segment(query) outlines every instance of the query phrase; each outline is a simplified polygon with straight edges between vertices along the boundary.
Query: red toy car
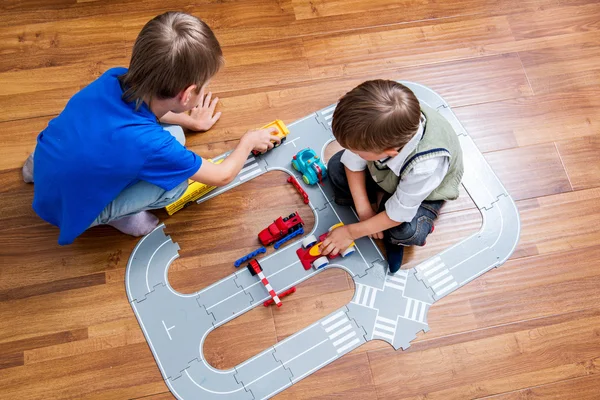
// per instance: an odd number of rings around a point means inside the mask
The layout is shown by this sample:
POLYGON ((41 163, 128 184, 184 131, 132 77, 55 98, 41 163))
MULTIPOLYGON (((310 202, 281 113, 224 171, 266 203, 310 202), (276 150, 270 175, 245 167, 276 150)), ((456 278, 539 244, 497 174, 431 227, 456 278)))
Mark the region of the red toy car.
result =
POLYGON ((326 256, 321 255, 319 247, 322 242, 333 229, 343 225, 343 223, 338 223, 330 228, 329 231, 319 236, 318 244, 314 235, 307 236, 302 242, 302 247, 296 250, 296 252, 305 270, 309 270, 312 266, 315 269, 319 269, 328 265, 330 259, 335 259, 339 254, 343 257, 347 257, 355 252, 355 247, 354 242, 345 250, 339 253, 334 256, 330 254, 326 256))
POLYGON ((304 223, 299 214, 295 212, 284 218, 280 217, 258 234, 259 239, 263 246, 266 246, 303 227, 304 223))

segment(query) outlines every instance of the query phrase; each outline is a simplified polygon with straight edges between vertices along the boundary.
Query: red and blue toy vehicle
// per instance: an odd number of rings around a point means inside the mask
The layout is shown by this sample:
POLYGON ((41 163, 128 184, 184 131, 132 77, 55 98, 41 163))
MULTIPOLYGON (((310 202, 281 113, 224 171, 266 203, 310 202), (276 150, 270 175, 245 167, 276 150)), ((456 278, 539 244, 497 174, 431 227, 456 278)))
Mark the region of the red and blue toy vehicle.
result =
POLYGON ((263 246, 269 245, 303 227, 304 223, 298 213, 295 212, 284 218, 280 217, 258 234, 258 237, 263 246))
POLYGON ((309 269, 312 267, 317 270, 326 266, 329 264, 329 260, 333 259, 340 255, 343 257, 347 257, 355 252, 355 245, 353 241, 348 248, 341 252, 335 255, 330 254, 326 256, 321 255, 319 246, 332 230, 343 225, 343 223, 339 223, 330 227, 329 231, 319 236, 318 242, 314 235, 307 236, 302 242, 302 247, 296 250, 296 252, 305 270, 309 269))

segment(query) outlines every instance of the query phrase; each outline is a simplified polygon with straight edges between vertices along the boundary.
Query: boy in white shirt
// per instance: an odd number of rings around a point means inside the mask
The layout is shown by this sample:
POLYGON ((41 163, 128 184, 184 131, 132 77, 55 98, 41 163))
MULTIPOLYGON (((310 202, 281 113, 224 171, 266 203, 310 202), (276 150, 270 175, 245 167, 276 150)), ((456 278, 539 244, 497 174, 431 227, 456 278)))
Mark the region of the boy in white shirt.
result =
POLYGON ((361 222, 334 229, 320 247, 323 254, 335 254, 344 249, 355 239, 365 236, 384 240, 391 274, 397 272, 402 264, 403 246, 424 245, 427 237, 433 230, 433 224, 444 201, 457 199, 459 192, 459 187, 463 172, 462 153, 457 135, 447 120, 435 110, 425 105, 421 105, 411 90, 397 82, 384 80, 375 80, 362 83, 341 98, 333 115, 332 129, 337 141, 346 149, 334 155, 328 163, 328 172, 335 195, 335 202, 340 205, 353 205, 361 222), (371 203, 376 204, 377 212, 372 208, 371 203))

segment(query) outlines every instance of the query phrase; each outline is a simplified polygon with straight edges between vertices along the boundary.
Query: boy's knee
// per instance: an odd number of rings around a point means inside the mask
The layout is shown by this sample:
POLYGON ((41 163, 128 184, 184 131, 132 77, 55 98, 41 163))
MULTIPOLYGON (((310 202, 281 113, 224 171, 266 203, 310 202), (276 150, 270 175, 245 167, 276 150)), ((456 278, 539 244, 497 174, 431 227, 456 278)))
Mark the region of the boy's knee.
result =
POLYGON ((342 150, 332 156, 328 162, 327 166, 328 174, 331 180, 334 185, 340 187, 347 186, 347 182, 346 173, 344 166, 341 161, 341 157, 344 151, 342 150))
POLYGON ((163 128, 169 132, 180 144, 185 145, 186 140, 184 132, 182 127, 178 125, 169 125, 163 124, 163 128))
POLYGON ((421 246, 425 245, 427 236, 430 234, 433 228, 433 220, 426 216, 421 216, 410 222, 406 222, 396 227, 389 230, 389 239, 391 243, 408 246, 416 245, 417 246, 421 246))

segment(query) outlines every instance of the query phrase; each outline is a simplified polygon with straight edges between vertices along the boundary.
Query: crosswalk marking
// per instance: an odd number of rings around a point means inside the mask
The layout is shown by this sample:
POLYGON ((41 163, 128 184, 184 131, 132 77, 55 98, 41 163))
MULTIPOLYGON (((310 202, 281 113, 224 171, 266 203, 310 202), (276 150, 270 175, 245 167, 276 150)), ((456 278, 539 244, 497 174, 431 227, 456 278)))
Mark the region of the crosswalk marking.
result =
POLYGON ((453 282, 436 293, 440 296, 444 294, 458 285, 459 284, 455 281, 453 282))
POLYGON ((372 338, 378 337, 386 339, 393 341, 395 333, 397 326, 397 321, 393 320, 383 317, 378 316, 376 318, 372 335, 372 338))
POLYGON ((329 335, 329 339, 334 347, 335 347, 338 354, 342 353, 348 349, 361 342, 357 336, 357 332, 352 325, 352 323, 343 311, 340 311, 321 322, 321 324, 327 333, 333 332, 329 335))
POLYGON ((441 296, 458 286, 458 283, 446 265, 440 257, 437 256, 417 266, 417 277, 425 281, 426 284, 432 288, 437 296, 441 296))
POLYGON ((408 272, 405 270, 400 270, 394 275, 388 275, 384 284, 384 286, 403 291, 405 289, 408 276, 408 272))
POLYGON ((355 296, 352 302, 366 307, 373 308, 377 295, 378 289, 370 286, 360 284, 356 283, 357 288, 355 296))
POLYGON ((429 304, 419 300, 408 298, 407 303, 403 317, 403 318, 411 320, 416 322, 425 323, 425 319, 426 311, 429 305, 429 304))

